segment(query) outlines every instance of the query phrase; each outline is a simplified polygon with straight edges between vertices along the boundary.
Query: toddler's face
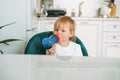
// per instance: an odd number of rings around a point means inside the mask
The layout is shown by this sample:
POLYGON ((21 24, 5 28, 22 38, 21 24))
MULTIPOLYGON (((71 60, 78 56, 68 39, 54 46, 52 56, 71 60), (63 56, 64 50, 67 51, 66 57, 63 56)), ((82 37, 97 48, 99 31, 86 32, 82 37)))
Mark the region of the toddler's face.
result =
POLYGON ((69 24, 67 24, 60 26, 60 27, 55 29, 54 32, 54 34, 58 35, 59 39, 60 37, 59 43, 66 42, 68 42, 70 37, 72 36, 72 32, 70 32, 70 29, 69 24))

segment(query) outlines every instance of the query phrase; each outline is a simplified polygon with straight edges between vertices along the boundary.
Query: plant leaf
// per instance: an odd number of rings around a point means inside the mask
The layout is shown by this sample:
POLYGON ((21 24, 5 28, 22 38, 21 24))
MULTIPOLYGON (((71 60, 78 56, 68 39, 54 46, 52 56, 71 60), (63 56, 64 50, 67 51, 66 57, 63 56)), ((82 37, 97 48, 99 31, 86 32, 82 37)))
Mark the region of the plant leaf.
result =
POLYGON ((8 42, 18 41, 22 41, 19 39, 8 39, 0 41, 0 45, 2 43, 8 45, 9 45, 8 42))
POLYGON ((3 27, 11 25, 16 23, 17 22, 13 22, 8 24, 1 26, 0 27, 1 30, 3 27))
POLYGON ((3 54, 3 52, 4 51, 0 50, 0 53, 3 54))

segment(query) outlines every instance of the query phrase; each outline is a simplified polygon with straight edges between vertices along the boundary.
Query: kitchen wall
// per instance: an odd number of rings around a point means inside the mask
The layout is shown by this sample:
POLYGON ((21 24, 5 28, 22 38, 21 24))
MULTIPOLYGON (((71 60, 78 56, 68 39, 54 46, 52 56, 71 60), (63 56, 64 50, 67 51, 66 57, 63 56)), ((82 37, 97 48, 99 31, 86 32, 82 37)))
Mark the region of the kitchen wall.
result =
MULTIPOLYGON (((67 15, 72 15, 70 14, 72 9, 75 9, 76 15, 77 16, 78 16, 79 6, 79 5, 82 1, 85 2, 81 5, 81 9, 82 15, 80 16, 85 17, 95 17, 97 14, 98 8, 102 7, 104 3, 104 0, 73 0, 75 1, 71 0, 67 1, 69 0, 54 0, 54 8, 62 8, 67 10, 67 15)), ((119 16, 120 16, 120 0, 115 0, 115 2, 117 6, 116 15, 119 16)))
POLYGON ((120 17, 120 0, 116 0, 117 9, 116 14, 116 15, 120 17))
POLYGON ((7 46, 9 45, 0 44, 0 51, 1 49, 4 53, 4 54, 8 53, 9 54, 15 54, 13 53, 17 54, 16 53, 20 54, 24 53, 24 49, 26 38, 26 34, 27 20, 28 16, 27 7, 28 0, 0 0, 0 26, 15 22, 15 24, 7 26, 1 29, 0 30, 0 41, 7 39, 21 39, 21 41, 11 42, 8 43, 11 45, 7 46))
POLYGON ((99 6, 100 8, 103 3, 103 0, 74 0, 75 1, 71 0, 67 1, 69 0, 54 0, 54 8, 61 8, 66 9, 67 13, 67 15, 71 15, 72 8, 73 9, 75 9, 76 16, 78 16, 79 6, 79 4, 83 1, 83 5, 82 3, 81 8, 82 15, 80 16, 85 17, 92 17, 96 16, 97 12, 97 8, 98 10, 99 6))
MULTIPOLYGON (((75 9, 76 17, 78 17, 79 11, 79 5, 82 1, 83 3, 80 8, 80 9, 82 13, 81 17, 96 17, 98 9, 102 7, 104 4, 104 0, 73 0, 75 1, 71 0, 52 0, 55 2, 53 3, 54 5, 53 4, 54 9, 64 9, 68 12, 67 13, 66 15, 70 16, 71 14, 72 9, 75 9)), ((33 5, 33 9, 35 9, 36 7, 38 13, 39 10, 40 11, 39 5, 41 4, 39 4, 40 0, 37 0, 32 3, 33 5)), ((115 2, 117 6, 117 10, 116 13, 117 11, 116 15, 119 16, 120 16, 120 6, 119 8, 120 4, 120 0, 115 0, 115 2)), ((35 12, 34 13, 35 15, 35 12)))

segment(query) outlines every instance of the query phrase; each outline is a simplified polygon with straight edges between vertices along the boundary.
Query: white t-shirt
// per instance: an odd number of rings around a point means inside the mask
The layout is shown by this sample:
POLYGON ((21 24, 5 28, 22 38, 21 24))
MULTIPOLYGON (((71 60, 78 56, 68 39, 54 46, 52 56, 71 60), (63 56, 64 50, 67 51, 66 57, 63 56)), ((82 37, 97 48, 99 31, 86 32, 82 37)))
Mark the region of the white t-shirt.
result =
POLYGON ((55 55, 62 56, 84 56, 82 55, 81 46, 80 45, 70 41, 68 46, 66 47, 64 47, 60 46, 57 42, 56 46, 56 50, 55 53, 56 51, 55 55))

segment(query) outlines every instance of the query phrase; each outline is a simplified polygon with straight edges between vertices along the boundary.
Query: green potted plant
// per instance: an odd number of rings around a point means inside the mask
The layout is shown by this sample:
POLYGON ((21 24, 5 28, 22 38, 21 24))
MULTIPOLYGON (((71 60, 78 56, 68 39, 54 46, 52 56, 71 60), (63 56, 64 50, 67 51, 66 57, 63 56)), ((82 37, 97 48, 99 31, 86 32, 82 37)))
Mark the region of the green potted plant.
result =
MULTIPOLYGON (((9 45, 9 42, 18 41, 20 41, 20 39, 6 39, 4 40, 0 40, 0 46, 2 44, 9 45)), ((14 22, 12 23, 11 23, 4 25, 0 26, 0 30, 1 29, 5 27, 16 23, 14 22)), ((3 54, 4 53, 0 48, 0 53, 3 54)))

